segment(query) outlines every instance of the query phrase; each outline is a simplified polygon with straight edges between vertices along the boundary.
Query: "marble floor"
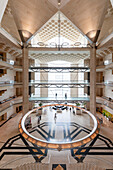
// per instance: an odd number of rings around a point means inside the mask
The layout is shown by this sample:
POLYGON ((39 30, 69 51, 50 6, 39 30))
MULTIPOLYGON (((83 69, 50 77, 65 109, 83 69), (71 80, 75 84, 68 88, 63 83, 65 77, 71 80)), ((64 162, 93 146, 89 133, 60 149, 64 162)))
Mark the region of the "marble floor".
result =
POLYGON ((46 141, 53 142, 67 142, 76 140, 86 136, 86 133, 82 131, 82 133, 78 133, 80 134, 76 136, 76 139, 74 136, 76 131, 80 130, 80 127, 81 126, 85 126, 85 127, 90 129, 91 131, 93 128, 93 121, 91 126, 90 118, 88 114, 84 114, 78 115, 76 113, 76 109, 72 109, 70 112, 70 108, 61 111, 61 113, 57 113, 57 111, 51 108, 48 107, 43 109, 43 112, 41 116, 41 120, 40 120, 37 113, 32 114, 28 117, 32 117, 31 118, 32 129, 37 129, 37 131, 35 131, 31 134, 34 136, 39 139, 46 141), (70 138, 70 134, 71 132, 72 136, 70 138), (75 111, 75 113, 72 112, 75 111), (40 125, 39 123, 40 121, 40 125), (78 125, 78 121, 79 123, 78 125))
MULTIPOLYGON (((106 155, 102 154, 102 155, 89 154, 85 155, 83 159, 80 158, 84 156, 82 156, 78 154, 77 149, 73 150, 58 151, 56 150, 50 150, 42 148, 38 148, 38 149, 29 142, 24 140, 20 135, 18 129, 18 125, 19 121, 22 116, 22 113, 18 113, 15 117, 11 119, 5 124, 0 128, 0 146, 1 150, 0 156, 1 158, 0 163, 0 167, 1 169, 6 168, 14 168, 20 165, 27 163, 35 162, 41 159, 43 163, 50 164, 51 169, 52 168, 52 164, 66 164, 68 168, 69 163, 70 164, 75 164, 81 160, 83 160, 83 162, 92 162, 98 165, 107 169, 113 169, 113 154, 111 155, 106 155), (41 153, 39 155, 35 155, 36 151, 41 153), (28 154, 22 154, 26 152, 28 152, 28 154), (29 154, 30 151, 33 154, 29 154), (34 147, 34 149, 32 148, 30 147, 34 147)), ((72 121, 81 127, 79 128, 83 127, 87 128, 91 130, 93 127, 93 123, 92 125, 88 115, 83 113, 80 115, 73 114, 72 110, 63 110, 62 113, 56 113, 57 117, 55 120, 55 116, 56 110, 55 110, 48 108, 45 110, 43 110, 43 113, 41 117, 40 124, 46 123, 46 126, 42 126, 42 131, 38 127, 38 118, 36 113, 32 114, 31 119, 32 127, 31 131, 34 128, 38 129, 38 131, 43 132, 41 136, 40 134, 42 133, 35 133, 32 135, 35 135, 41 139, 44 140, 53 140, 53 138, 49 136, 48 135, 48 134, 44 131, 49 132, 50 128, 52 129, 56 128, 55 133, 54 140, 62 141, 69 140, 74 140, 74 134, 75 126, 71 126, 70 125, 72 121), (73 132, 71 138, 64 139, 67 135, 67 131, 69 127, 70 127, 70 132, 73 132), (64 131, 62 127, 66 127, 67 129, 64 134, 64 131), (49 126, 47 126, 48 123, 49 126), (45 132, 45 137, 44 135, 45 132)), ((111 123, 104 118, 103 117, 104 122, 101 126, 99 135, 100 135, 94 142, 87 145, 85 146, 88 147, 91 145, 91 147, 97 147, 94 149, 90 151, 92 152, 101 152, 105 153, 109 152, 109 153, 113 152, 113 123, 111 123), (104 147, 104 149, 101 149, 101 147, 104 147), (106 146, 107 149, 105 149, 106 146)), ((86 134, 82 133, 77 136, 75 134, 76 138, 76 139, 81 137, 85 135, 86 134)), ((98 117, 102 117, 101 113, 97 113, 98 117)), ((52 131, 51 131, 50 135, 54 132, 52 131)))

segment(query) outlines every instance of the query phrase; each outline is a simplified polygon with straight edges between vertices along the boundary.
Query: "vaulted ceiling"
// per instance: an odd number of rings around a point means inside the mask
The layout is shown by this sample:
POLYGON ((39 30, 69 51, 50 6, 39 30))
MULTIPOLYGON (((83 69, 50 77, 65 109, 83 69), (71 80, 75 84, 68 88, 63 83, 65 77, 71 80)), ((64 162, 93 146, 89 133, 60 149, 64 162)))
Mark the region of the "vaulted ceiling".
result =
MULTIPOLYGON (((26 0, 9 0, 8 3, 4 16, 1 23, 2 27, 6 29, 10 34, 20 41, 20 39, 18 31, 21 30, 25 30, 29 32, 30 33, 27 38, 29 38, 38 31, 40 30, 40 35, 43 29, 43 28, 47 21, 55 15, 58 11, 58 1, 56 0, 34 0, 30 1, 26 0)), ((101 40, 110 33, 111 29, 110 28, 109 33, 106 31, 108 26, 112 28, 112 23, 110 22, 113 18, 113 14, 109 11, 111 10, 112 11, 111 5, 109 0, 61 0, 60 11, 70 20, 74 27, 75 25, 81 33, 88 36, 87 33, 94 30, 94 31, 101 30, 101 37, 98 38, 101 40)), ((72 27, 71 23, 69 26, 73 33, 72 27)), ((49 21, 50 27, 51 27, 52 18, 50 23, 49 21)))
POLYGON ((58 34, 58 18, 56 23, 56 18, 60 9, 61 13, 61 25, 60 32, 62 36, 68 39, 73 42, 73 43, 78 41, 79 37, 84 35, 86 37, 92 40, 92 36, 97 33, 98 29, 100 32, 97 42, 100 43, 108 36, 113 32, 113 9, 110 0, 61 0, 61 3, 59 7, 58 5, 58 1, 56 0, 9 0, 2 19, 1 26, 3 28, 13 37, 19 42, 21 43, 22 42, 22 38, 20 32, 21 31, 28 31, 26 32, 28 33, 24 32, 24 36, 27 38, 25 39, 30 41, 32 37, 38 35, 40 41, 45 42, 46 42, 57 35, 55 34, 58 34), (92 35, 88 33, 92 33, 93 32, 92 35))
MULTIPOLYGON (((48 43, 48 41, 52 39, 52 38, 59 37, 59 36, 64 38, 67 39, 63 41, 66 43, 65 44, 67 43, 64 41, 68 40, 70 40, 71 44, 73 44, 80 41, 81 40, 86 38, 78 31, 78 30, 73 24, 73 23, 64 16, 61 12, 57 12, 43 27, 43 28, 38 31, 36 35, 35 37, 34 35, 33 42, 34 44, 39 42, 48 43), (59 21, 60 18, 60 23, 59 21)), ((57 44, 58 44, 58 40, 57 42, 53 42, 57 44)))

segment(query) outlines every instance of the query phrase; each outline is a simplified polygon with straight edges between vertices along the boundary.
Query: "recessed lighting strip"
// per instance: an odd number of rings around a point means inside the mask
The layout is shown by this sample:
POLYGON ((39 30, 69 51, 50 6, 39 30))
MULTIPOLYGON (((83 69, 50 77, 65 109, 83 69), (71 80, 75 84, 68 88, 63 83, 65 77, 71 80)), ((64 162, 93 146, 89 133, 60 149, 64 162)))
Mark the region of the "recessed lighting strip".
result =
POLYGON ((36 108, 30 111, 23 116, 19 123, 19 130, 21 134, 24 138, 30 142, 39 146, 44 147, 50 149, 55 149, 60 150, 65 149, 69 149, 81 146, 82 145, 86 144, 95 138, 99 132, 99 122, 97 122, 97 120, 95 116, 90 112, 84 109, 73 105, 63 104, 52 104, 50 105, 46 105, 39 107, 36 108), (28 116, 33 112, 42 108, 49 107, 51 106, 65 106, 77 108, 87 113, 92 119, 94 123, 94 126, 92 130, 89 134, 84 137, 80 139, 78 139, 72 142, 51 142, 45 141, 35 137, 28 132, 25 127, 25 121, 28 116))

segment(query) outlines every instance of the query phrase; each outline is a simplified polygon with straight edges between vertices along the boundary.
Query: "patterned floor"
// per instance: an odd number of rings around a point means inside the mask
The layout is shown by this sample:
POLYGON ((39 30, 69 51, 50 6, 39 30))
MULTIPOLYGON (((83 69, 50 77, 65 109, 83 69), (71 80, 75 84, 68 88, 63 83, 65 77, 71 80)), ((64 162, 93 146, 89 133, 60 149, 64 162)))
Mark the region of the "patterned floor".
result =
POLYGON ((66 170, 66 164, 53 164, 52 169, 53 170, 66 170))

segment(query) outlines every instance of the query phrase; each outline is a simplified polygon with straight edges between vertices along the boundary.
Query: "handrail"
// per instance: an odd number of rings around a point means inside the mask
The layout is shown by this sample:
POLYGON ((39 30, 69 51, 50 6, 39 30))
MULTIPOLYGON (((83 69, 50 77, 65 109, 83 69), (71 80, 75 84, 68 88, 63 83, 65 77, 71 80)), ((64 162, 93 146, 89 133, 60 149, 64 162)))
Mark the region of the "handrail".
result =
POLYGON ((32 110, 25 114, 23 118, 20 121, 19 126, 19 130, 23 137, 32 143, 37 144, 39 146, 48 148, 53 149, 58 149, 58 150, 74 148, 75 147, 80 146, 89 142, 96 137, 99 131, 99 123, 98 125, 97 120, 95 116, 90 112, 84 109, 73 105, 63 104, 53 104, 49 105, 45 105, 32 110), (66 142, 56 142, 52 141, 54 142, 45 141, 35 137, 28 132, 25 127, 25 121, 28 116, 33 112, 39 109, 47 107, 51 107, 49 106, 65 106, 77 108, 85 112, 93 119, 94 125, 93 129, 89 134, 84 137, 80 139, 74 140, 76 141, 66 142))

